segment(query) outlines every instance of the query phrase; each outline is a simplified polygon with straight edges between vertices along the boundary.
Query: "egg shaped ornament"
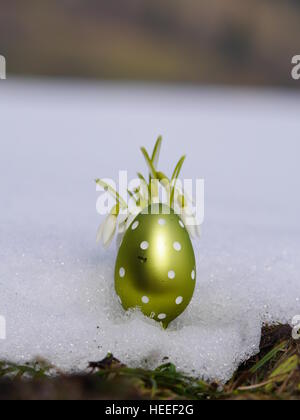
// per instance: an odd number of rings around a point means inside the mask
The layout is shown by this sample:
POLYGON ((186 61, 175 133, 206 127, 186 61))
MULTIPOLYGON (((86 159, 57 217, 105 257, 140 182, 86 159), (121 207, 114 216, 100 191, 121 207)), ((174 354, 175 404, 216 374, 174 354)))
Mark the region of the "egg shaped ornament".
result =
POLYGON ((196 278, 196 266, 194 250, 189 234, 181 218, 169 207, 163 204, 151 204, 138 215, 126 231, 119 249, 115 269, 115 290, 124 309, 139 308, 143 314, 161 323, 165 328, 186 309, 190 302, 194 293, 196 278))

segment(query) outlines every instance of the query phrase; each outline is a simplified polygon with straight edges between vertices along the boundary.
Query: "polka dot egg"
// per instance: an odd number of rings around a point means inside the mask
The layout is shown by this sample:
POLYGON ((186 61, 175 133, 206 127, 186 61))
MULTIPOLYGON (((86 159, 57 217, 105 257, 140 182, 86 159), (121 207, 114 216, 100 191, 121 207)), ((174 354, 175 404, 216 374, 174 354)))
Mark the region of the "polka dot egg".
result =
POLYGON ((137 216, 125 234, 118 253, 115 270, 115 288, 120 302, 125 310, 138 307, 147 316, 161 323, 165 328, 186 309, 194 293, 196 276, 195 259, 193 247, 188 233, 179 216, 170 208, 161 204, 156 204, 150 206, 137 216))

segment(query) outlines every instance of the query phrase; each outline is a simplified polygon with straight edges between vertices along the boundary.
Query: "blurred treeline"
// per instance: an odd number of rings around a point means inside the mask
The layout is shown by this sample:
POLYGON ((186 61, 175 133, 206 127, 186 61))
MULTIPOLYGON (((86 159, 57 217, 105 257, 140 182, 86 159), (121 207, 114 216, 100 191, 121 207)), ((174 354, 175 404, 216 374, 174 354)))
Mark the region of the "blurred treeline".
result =
POLYGON ((300 86, 290 77, 292 56, 300 53, 300 0, 74 0, 0 0, 0 54, 6 55, 8 74, 93 77, 93 78, 180 81, 207 83, 292 85, 300 86))

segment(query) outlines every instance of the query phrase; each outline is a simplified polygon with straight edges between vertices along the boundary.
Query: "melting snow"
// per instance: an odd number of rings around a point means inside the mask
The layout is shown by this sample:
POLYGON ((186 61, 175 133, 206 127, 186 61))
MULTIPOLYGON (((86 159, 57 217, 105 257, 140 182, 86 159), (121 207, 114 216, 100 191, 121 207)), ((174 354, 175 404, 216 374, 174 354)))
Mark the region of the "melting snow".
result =
POLYGON ((228 380, 240 362, 258 352, 262 323, 290 322, 295 315, 300 314, 300 164, 299 121, 300 95, 282 92, 142 86, 8 80, 0 84, 0 189, 0 315, 6 318, 7 340, 0 340, 0 359, 25 362, 38 356, 48 359, 62 369, 85 369, 89 361, 102 359, 109 351, 128 365, 154 367, 169 358, 180 369, 209 379, 228 380), (95 244, 95 235, 100 219, 95 210, 97 196, 93 180, 97 177, 117 177, 119 169, 128 169, 131 175, 145 168, 137 146, 144 145, 150 148, 159 132, 164 135, 161 166, 170 172, 181 153, 187 153, 188 159, 183 175, 187 177, 204 177, 206 181, 206 213, 202 239, 195 245, 197 258, 197 290, 189 309, 164 332, 154 321, 143 318, 139 313, 124 314, 113 291, 113 274, 116 249, 105 251, 95 244))

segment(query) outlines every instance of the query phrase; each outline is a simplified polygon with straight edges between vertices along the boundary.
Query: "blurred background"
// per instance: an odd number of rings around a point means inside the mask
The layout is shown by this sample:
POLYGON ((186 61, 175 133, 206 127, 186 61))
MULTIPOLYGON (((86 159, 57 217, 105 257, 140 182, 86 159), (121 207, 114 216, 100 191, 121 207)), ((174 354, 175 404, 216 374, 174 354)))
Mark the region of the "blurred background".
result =
POLYGON ((204 84, 256 85, 292 86, 298 88, 300 84, 291 79, 291 58, 300 52, 300 0, 211 0, 207 1, 189 0, 6 0, 0 0, 0 53, 6 57, 8 75, 72 76, 85 78, 152 81, 185 82, 204 84))

